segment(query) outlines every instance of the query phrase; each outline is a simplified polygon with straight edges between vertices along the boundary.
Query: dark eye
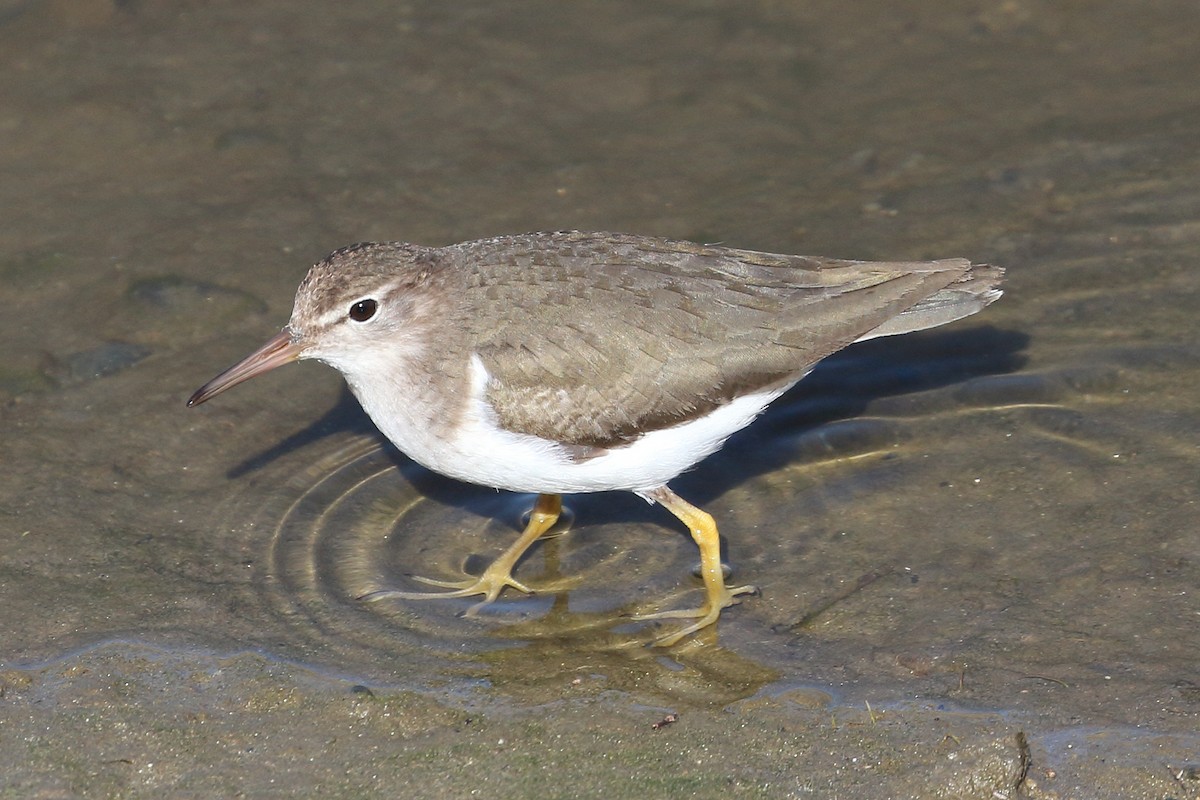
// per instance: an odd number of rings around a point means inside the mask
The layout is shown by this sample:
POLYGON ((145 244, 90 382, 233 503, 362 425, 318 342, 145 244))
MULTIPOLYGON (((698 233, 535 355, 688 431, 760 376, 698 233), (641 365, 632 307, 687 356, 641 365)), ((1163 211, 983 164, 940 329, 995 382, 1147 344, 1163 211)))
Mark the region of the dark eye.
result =
POLYGON ((352 320, 359 322, 364 322, 372 318, 376 313, 378 306, 377 302, 372 299, 364 299, 355 303, 350 307, 349 316, 352 320))

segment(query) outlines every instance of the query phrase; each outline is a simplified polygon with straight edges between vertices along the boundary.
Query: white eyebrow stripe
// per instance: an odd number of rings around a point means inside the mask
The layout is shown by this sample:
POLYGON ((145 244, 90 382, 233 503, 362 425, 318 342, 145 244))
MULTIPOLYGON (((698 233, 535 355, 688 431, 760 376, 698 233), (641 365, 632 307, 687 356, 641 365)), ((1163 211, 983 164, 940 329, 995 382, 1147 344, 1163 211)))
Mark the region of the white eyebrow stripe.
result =
POLYGON ((388 296, 401 287, 404 278, 398 278, 390 282, 380 285, 373 291, 354 296, 347 300, 339 307, 335 307, 328 310, 317 319, 317 325, 323 328, 331 326, 348 316, 349 310, 354 304, 366 299, 373 299, 382 304, 388 296))

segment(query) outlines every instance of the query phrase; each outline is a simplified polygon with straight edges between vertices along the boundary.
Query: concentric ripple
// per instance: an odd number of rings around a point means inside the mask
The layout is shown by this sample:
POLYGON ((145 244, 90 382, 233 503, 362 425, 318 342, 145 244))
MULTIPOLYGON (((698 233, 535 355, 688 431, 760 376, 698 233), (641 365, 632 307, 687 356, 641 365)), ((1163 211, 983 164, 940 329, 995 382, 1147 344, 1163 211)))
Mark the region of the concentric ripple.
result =
POLYGON ((413 576, 452 581, 476 574, 515 540, 535 497, 472 487, 434 475, 367 437, 357 437, 300 470, 278 476, 296 462, 289 456, 263 469, 238 501, 240 531, 271 531, 265 552, 251 542, 258 570, 254 585, 276 617, 287 624, 289 650, 301 639, 304 656, 325 654, 343 665, 348 661, 473 655, 500 646, 549 638, 604 639, 604 647, 644 643, 652 635, 628 618, 633 613, 684 601, 678 596, 699 590, 690 573, 697 554, 684 531, 631 494, 568 497, 561 521, 519 563, 514 575, 536 591, 530 596, 508 588, 497 601, 471 615, 465 615, 481 598, 362 599, 380 590, 440 591, 415 580, 413 576))

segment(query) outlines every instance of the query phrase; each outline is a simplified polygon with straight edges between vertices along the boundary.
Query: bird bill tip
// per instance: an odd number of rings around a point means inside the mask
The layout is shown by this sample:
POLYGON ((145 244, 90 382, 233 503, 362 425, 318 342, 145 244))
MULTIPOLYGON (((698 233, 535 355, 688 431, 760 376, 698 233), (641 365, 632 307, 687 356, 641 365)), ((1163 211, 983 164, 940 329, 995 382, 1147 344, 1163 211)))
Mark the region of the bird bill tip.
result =
POLYGON ((298 359, 302 351, 301 346, 294 341, 290 331, 286 328, 244 359, 221 373, 202 386, 191 395, 186 404, 190 408, 200 404, 225 391, 245 381, 298 359))

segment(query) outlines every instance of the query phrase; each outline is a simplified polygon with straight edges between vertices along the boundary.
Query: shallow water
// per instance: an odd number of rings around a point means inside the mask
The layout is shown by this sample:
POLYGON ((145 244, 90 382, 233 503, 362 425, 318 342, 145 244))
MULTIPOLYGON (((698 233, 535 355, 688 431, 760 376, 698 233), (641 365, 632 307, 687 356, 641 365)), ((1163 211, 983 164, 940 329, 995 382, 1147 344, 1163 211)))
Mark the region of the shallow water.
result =
POLYGON ((1 795, 314 790, 363 796, 419 778, 430 796, 523 791, 553 767, 557 797, 647 790, 719 795, 983 796, 996 791, 1051 797, 1200 796, 1195 763, 1200 706, 1197 501, 1200 271, 1200 200, 1194 3, 1094 4, 1085 12, 1034 2, 887 5, 666 3, 317 5, 27 2, 0 3, 0 301, 0 448, 0 733, 1 795), (643 646, 661 628, 629 616, 695 599, 694 546, 670 516, 628 495, 568 497, 569 531, 538 544, 518 574, 545 591, 461 618, 470 601, 358 601, 373 589, 473 570, 512 541, 532 500, 433 477, 383 445, 334 372, 310 363, 257 379, 192 412, 182 407, 191 390, 278 330, 308 264, 339 244, 379 238, 438 244, 494 234, 556 228, 619 230, 784 252, 895 259, 960 256, 1007 266, 1006 297, 980 315, 938 330, 858 345, 832 358, 674 489, 717 517, 736 580, 761 587, 709 632, 667 652, 643 646))

